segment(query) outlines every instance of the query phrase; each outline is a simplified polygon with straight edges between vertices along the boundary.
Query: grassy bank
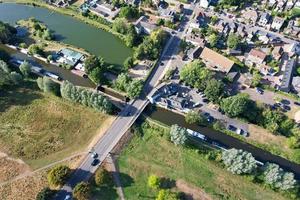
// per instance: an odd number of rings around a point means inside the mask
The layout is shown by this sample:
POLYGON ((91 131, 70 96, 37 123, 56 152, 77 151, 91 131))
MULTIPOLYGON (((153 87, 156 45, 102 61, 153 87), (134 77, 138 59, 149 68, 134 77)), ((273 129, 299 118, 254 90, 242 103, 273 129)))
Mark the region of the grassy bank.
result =
MULTIPOLYGON (((144 125, 139 128, 139 133, 133 139, 128 146, 120 156, 119 161, 119 165, 121 172, 122 184, 124 184, 124 190, 127 199, 144 199, 155 198, 157 191, 150 190, 147 184, 147 179, 150 174, 155 174, 159 176, 169 178, 174 181, 182 180, 193 186, 200 188, 206 193, 214 199, 247 199, 251 200, 258 199, 274 199, 272 200, 286 199, 284 196, 269 189, 253 183, 245 177, 233 175, 221 167, 219 163, 207 160, 203 154, 199 154, 197 150, 179 147, 175 146, 166 139, 168 132, 168 128, 163 128, 154 124, 150 125, 144 125)), ((178 188, 171 188, 174 190, 178 190, 178 188)))
POLYGON ((41 167, 45 165, 64 158, 75 153, 85 150, 94 137, 99 133, 99 131, 109 125, 112 117, 95 111, 93 109, 85 107, 39 91, 35 82, 27 81, 22 86, 9 88, 0 94, 0 138, 1 150, 14 157, 21 158, 34 169, 41 167))

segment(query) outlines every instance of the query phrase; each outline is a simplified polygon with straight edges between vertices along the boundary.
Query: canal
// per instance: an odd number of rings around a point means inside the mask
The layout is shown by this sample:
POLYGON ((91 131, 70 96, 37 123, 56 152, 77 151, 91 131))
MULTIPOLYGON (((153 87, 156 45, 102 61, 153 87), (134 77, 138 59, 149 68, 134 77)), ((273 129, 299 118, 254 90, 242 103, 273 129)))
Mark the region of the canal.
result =
POLYGON ((44 8, 30 6, 18 4, 10 3, 0 3, 0 21, 6 22, 15 25, 16 22, 22 19, 27 19, 33 17, 41 21, 47 25, 49 29, 55 32, 61 42, 85 49, 89 52, 95 55, 102 56, 105 60, 107 62, 114 65, 123 65, 124 60, 128 57, 132 55, 132 50, 125 46, 124 42, 112 34, 103 30, 97 28, 86 24, 69 16, 63 15, 44 8))
POLYGON ((274 155, 268 152, 230 136, 212 129, 212 128, 200 126, 193 124, 189 124, 185 122, 185 118, 181 115, 159 107, 148 106, 144 112, 151 118, 155 120, 163 123, 170 126, 174 124, 178 124, 180 126, 185 127, 198 132, 206 136, 210 139, 226 147, 231 148, 242 149, 251 153, 258 160, 262 162, 270 162, 275 163, 279 165, 284 169, 290 171, 294 173, 298 180, 300 179, 300 165, 293 162, 287 160, 279 156, 274 155))
POLYGON ((90 79, 81 77, 70 72, 71 71, 48 63, 46 63, 35 58, 19 52, 19 51, 12 49, 2 44, 0 44, 0 50, 2 50, 6 52, 11 56, 16 58, 20 60, 27 60, 32 62, 41 67, 45 70, 53 73, 57 75, 63 79, 63 80, 67 80, 76 85, 86 87, 95 88, 95 85, 90 79))

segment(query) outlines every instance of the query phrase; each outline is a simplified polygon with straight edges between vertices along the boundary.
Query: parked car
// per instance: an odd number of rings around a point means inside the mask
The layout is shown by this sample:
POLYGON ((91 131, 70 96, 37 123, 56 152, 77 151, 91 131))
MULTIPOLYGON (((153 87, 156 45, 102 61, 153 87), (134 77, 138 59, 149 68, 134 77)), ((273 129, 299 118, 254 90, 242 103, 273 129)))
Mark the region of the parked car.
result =
POLYGON ((235 126, 231 125, 229 125, 228 128, 228 130, 235 132, 237 129, 235 126))
POLYGON ((300 103, 298 102, 294 102, 295 105, 300 106, 300 103))
POLYGON ((256 92, 262 95, 264 92, 264 90, 262 89, 257 87, 256 90, 256 92))
POLYGON ((286 105, 284 105, 281 107, 285 110, 290 111, 291 109, 291 107, 286 105))
POLYGON ((209 103, 209 100, 207 98, 203 98, 202 101, 205 103, 209 103))
POLYGON ((237 128, 236 133, 245 137, 248 137, 249 133, 248 135, 248 132, 242 129, 238 129, 237 128))
POLYGON ((71 195, 66 195, 64 199, 65 200, 71 200, 71 195))

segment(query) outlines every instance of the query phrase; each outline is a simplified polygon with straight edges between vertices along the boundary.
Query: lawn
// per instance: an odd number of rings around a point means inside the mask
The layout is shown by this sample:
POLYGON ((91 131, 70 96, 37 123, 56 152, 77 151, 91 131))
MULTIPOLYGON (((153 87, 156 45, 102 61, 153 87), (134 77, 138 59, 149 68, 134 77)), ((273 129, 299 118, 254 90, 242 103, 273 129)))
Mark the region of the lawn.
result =
MULTIPOLYGON (((139 134, 136 134, 130 143, 122 153, 119 158, 119 166, 121 173, 122 184, 124 185, 124 191, 127 199, 151 199, 155 198, 157 191, 150 190, 147 184, 147 179, 150 174, 154 174, 163 177, 168 178, 172 181, 184 181, 191 185, 203 190, 213 199, 247 199, 252 200, 257 199, 268 199, 277 200, 286 198, 280 194, 256 184, 252 183, 248 178, 231 174, 224 169, 219 163, 205 159, 203 154, 194 149, 188 148, 177 147, 167 140, 168 128, 163 128, 152 124, 150 125, 142 125, 139 129, 139 134)), ((173 190, 177 190, 175 187, 173 190)))
POLYGON ((22 159, 34 169, 41 167, 45 165, 82 151, 86 150, 88 145, 93 139, 97 135, 111 123, 113 117, 94 111, 93 109, 82 106, 52 95, 43 93, 37 89, 36 81, 26 81, 22 86, 16 87, 12 87, 0 92, 0 150, 11 156, 22 159))

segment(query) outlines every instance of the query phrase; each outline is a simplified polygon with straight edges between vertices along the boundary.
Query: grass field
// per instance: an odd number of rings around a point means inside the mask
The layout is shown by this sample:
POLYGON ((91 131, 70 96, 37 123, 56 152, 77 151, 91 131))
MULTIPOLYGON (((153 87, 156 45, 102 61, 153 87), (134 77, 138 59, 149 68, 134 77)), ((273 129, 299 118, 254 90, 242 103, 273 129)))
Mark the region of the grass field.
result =
POLYGON ((255 184, 245 177, 234 175, 228 172, 218 163, 205 159, 204 155, 200 154, 194 149, 177 147, 171 143, 166 139, 167 129, 160 128, 156 125, 142 125, 139 132, 142 136, 135 136, 128 146, 120 156, 119 163, 125 194, 127 199, 151 199, 155 198, 157 191, 150 190, 147 186, 147 179, 150 174, 155 174, 159 176, 169 178, 174 181, 185 181, 193 186, 198 187, 205 191, 212 199, 246 199, 251 200, 270 199, 275 200, 286 199, 284 196, 269 189, 264 188, 260 185, 255 184))
POLYGON ((0 91, 0 150, 11 156, 22 159, 34 169, 64 158, 77 152, 80 152, 86 149, 88 145, 104 126, 109 126, 112 117, 95 111, 93 109, 85 107, 39 91, 35 82, 27 82, 16 88, 9 88, 5 91, 0 91))

